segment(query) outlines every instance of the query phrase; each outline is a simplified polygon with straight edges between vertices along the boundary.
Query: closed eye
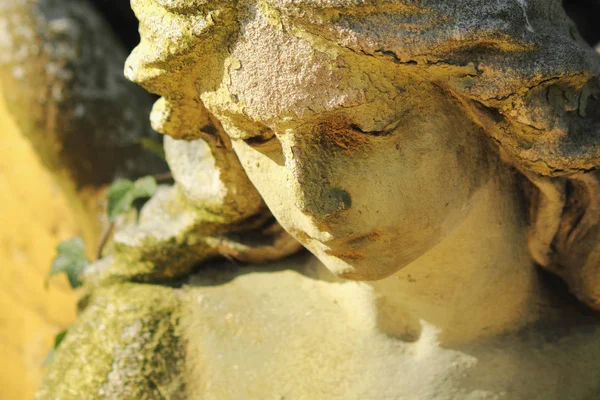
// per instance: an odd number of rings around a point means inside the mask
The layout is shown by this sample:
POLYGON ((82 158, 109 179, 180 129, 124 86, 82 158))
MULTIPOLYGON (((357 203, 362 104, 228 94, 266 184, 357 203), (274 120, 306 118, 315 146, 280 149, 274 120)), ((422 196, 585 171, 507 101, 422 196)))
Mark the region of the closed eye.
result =
POLYGON ((401 123, 401 118, 385 127, 386 128, 382 130, 378 130, 368 131, 364 130, 355 124, 350 124, 350 128, 353 130, 363 134, 379 137, 391 135, 401 123))
POLYGON ((268 136, 263 135, 257 136, 252 137, 244 140, 244 142, 251 146, 260 146, 265 144, 271 141, 276 137, 273 133, 272 135, 268 136))

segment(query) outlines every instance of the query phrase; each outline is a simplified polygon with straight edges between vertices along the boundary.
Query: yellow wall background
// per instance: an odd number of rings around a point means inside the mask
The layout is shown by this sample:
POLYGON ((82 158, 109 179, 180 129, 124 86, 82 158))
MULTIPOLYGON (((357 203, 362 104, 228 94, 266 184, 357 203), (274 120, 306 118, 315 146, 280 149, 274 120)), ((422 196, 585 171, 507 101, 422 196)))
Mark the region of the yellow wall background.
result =
POLYGON ((63 195, 38 160, 29 143, 20 133, 0 95, 0 400, 30 400, 43 375, 42 363, 53 342, 54 335, 68 326, 75 317, 76 294, 69 286, 65 277, 61 276, 52 279, 47 289, 44 285, 58 242, 76 235, 75 221, 63 195))

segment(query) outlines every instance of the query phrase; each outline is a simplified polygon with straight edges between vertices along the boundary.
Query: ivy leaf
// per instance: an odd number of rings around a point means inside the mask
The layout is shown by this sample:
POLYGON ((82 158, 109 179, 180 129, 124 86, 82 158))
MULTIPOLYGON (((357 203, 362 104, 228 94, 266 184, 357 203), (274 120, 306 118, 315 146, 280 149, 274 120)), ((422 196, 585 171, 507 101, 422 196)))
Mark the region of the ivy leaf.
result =
POLYGON ((54 343, 53 348, 49 351, 42 364, 42 366, 46 366, 52 362, 55 353, 57 348, 61 344, 65 337, 67 333, 67 330, 63 330, 56 335, 54 339, 54 343))
POLYGON ((155 178, 151 176, 146 176, 134 182, 124 179, 120 179, 114 182, 107 191, 108 199, 108 204, 107 209, 109 222, 114 223, 117 217, 129 211, 132 207, 137 200, 142 199, 146 200, 153 195, 157 188, 157 184, 155 178))
POLYGON ((67 333, 67 330, 64 330, 60 332, 55 336, 54 348, 56 349, 61 344, 65 337, 67 333))
POLYGON ((140 144, 142 148, 159 157, 165 161, 166 158, 163 145, 160 141, 147 137, 138 139, 138 143, 140 144))
POLYGON ((51 277, 60 273, 65 273, 72 288, 76 288, 81 285, 80 276, 83 271, 89 262, 85 254, 85 246, 83 240, 78 237, 61 242, 57 248, 57 256, 54 258, 49 276, 51 277))
POLYGON ((157 188, 157 184, 155 178, 152 176, 147 176, 137 180, 134 185, 133 191, 135 199, 147 197, 148 198, 152 196, 155 192, 157 188))

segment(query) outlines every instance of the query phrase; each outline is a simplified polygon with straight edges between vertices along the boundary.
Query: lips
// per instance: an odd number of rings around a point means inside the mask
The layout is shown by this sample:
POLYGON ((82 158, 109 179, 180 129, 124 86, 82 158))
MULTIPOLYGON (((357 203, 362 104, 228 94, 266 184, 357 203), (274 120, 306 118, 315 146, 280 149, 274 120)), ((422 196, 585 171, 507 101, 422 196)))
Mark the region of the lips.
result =
POLYGON ((166 129, 168 121, 172 111, 170 106, 162 96, 161 98, 154 103, 152 110, 150 114, 150 119, 152 128, 158 132, 166 134, 166 129))

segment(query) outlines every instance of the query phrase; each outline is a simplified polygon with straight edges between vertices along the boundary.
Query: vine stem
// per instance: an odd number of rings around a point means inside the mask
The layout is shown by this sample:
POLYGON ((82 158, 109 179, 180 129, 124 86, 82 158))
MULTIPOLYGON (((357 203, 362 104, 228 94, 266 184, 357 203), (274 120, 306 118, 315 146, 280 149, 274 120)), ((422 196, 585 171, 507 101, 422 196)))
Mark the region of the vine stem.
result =
POLYGON ((96 255, 96 260, 100 259, 102 255, 102 252, 111 235, 115 225, 112 221, 104 230, 100 238, 99 244, 98 245, 96 255))
POLYGON ((170 180, 174 179, 173 178, 173 176, 171 172, 167 172, 159 174, 153 176, 157 182, 162 182, 170 180))

